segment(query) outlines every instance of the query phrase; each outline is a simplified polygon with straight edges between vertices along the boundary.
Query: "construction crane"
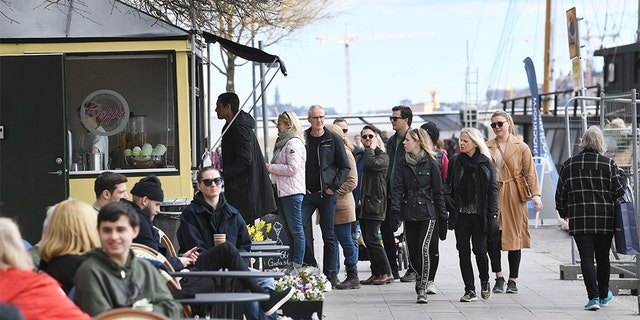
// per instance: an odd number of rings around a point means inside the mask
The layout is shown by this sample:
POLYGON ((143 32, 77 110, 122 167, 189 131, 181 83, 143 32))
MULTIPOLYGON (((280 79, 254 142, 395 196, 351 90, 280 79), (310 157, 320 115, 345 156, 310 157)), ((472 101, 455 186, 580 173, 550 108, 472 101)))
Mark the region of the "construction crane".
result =
POLYGON ((432 112, 440 109, 440 106, 438 96, 438 92, 435 90, 426 88, 422 88, 421 90, 428 93, 432 95, 432 100, 430 103, 425 101, 424 103, 423 112, 432 112))
POLYGON ((365 35, 350 35, 349 32, 347 23, 345 23, 345 36, 336 38, 328 37, 317 37, 316 39, 322 44, 328 41, 337 41, 345 44, 345 58, 346 80, 347 111, 349 115, 352 113, 351 87, 350 54, 349 50, 350 42, 354 40, 376 39, 397 38, 402 38, 425 37, 434 35, 430 32, 426 32, 402 34, 383 34, 375 35, 377 34, 365 35))

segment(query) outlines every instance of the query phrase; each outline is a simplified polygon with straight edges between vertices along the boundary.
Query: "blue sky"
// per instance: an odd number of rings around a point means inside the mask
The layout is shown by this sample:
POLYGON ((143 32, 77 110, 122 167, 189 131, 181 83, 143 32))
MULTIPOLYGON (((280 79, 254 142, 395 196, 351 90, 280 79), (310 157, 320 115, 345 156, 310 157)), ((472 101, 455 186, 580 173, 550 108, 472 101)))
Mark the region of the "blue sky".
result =
MULTIPOLYGON (((319 22, 299 31, 290 39, 264 49, 270 53, 278 55, 285 61, 290 76, 277 75, 267 92, 267 103, 274 103, 275 87, 279 90, 281 102, 301 106, 316 104, 346 112, 345 47, 343 42, 329 41, 322 44, 315 37, 341 38, 345 36, 345 24, 349 24, 349 35, 369 37, 350 41, 351 98, 354 113, 365 112, 372 110, 385 112, 405 98, 416 104, 432 99, 425 89, 437 90, 440 102, 456 102, 465 100, 465 73, 467 66, 478 75, 478 92, 481 99, 487 89, 501 87, 518 89, 527 87, 526 76, 522 61, 529 56, 535 63, 538 82, 542 86, 545 9, 545 1, 471 0, 351 0, 340 1, 342 12, 333 19, 319 22), (430 33, 431 36, 387 37, 392 34, 412 35, 417 33, 430 33)), ((569 73, 571 65, 568 52, 565 11, 575 6, 578 18, 584 18, 579 25, 580 35, 585 37, 589 21, 591 40, 581 39, 583 57, 591 54, 592 48, 617 46, 634 42, 637 26, 638 0, 597 0, 573 1, 555 1, 552 16, 554 27, 554 39, 552 51, 555 78, 569 73), (619 37, 615 39, 609 35, 617 33, 619 37)), ((251 69, 248 65, 238 68, 236 78, 236 93, 245 98, 251 90, 251 69)), ((224 89, 224 79, 214 79, 214 95, 224 89)), ((602 69, 602 58, 598 57, 594 62, 596 68, 602 69)))

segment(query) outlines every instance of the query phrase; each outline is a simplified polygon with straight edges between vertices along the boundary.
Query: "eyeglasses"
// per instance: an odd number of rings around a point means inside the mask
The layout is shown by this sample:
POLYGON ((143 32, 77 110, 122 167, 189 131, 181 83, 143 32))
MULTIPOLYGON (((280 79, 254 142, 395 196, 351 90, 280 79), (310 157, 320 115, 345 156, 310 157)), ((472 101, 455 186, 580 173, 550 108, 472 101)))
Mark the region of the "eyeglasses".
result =
POLYGON ((399 119, 406 119, 406 117, 402 117, 393 116, 389 117, 390 119, 390 121, 394 122, 398 120, 399 119))
POLYGON ((363 139, 373 139, 375 136, 372 134, 364 134, 360 137, 363 139))
POLYGON ((490 124, 491 128, 496 128, 496 126, 501 128, 501 126, 502 128, 505 122, 506 124, 506 121, 498 121, 490 124))
POLYGON ((309 117, 309 118, 317 121, 325 118, 325 116, 312 116, 314 117, 309 117))
POLYGON ((201 181, 206 187, 212 186, 213 183, 215 183, 215 185, 220 186, 223 182, 223 178, 219 177, 217 177, 213 179, 204 179, 201 181))

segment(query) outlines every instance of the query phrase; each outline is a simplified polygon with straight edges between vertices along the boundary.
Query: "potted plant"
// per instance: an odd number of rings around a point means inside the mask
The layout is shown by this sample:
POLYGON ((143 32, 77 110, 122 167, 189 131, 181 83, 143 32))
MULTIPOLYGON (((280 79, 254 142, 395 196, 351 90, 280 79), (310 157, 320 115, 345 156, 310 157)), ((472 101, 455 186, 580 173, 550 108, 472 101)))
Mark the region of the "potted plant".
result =
POLYGON ((332 289, 325 275, 323 274, 316 275, 305 272, 301 272, 293 275, 288 275, 277 280, 275 284, 276 291, 281 291, 289 287, 294 288, 295 292, 288 302, 282 305, 283 315, 297 320, 302 319, 311 320, 315 312, 318 319, 322 319, 322 308, 324 297, 324 293, 332 289))

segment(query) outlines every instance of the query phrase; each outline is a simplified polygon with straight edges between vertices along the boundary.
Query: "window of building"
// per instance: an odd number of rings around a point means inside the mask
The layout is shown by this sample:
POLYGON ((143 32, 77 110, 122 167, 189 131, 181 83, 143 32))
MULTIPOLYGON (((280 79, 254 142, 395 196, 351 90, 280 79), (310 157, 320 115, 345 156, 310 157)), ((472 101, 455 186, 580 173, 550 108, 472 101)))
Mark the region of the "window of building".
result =
POLYGON ((90 54, 68 55, 65 63, 67 118, 71 159, 71 174, 86 174, 92 171, 113 170, 138 170, 175 171, 178 166, 177 145, 177 111, 175 73, 175 56, 172 52, 164 53, 149 53, 117 54, 90 54))

